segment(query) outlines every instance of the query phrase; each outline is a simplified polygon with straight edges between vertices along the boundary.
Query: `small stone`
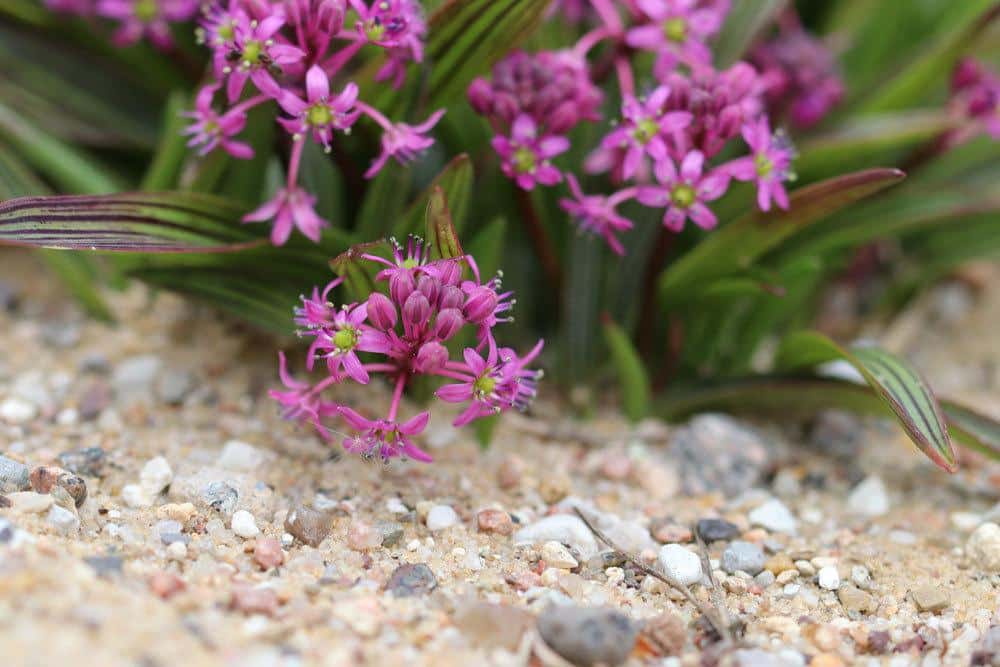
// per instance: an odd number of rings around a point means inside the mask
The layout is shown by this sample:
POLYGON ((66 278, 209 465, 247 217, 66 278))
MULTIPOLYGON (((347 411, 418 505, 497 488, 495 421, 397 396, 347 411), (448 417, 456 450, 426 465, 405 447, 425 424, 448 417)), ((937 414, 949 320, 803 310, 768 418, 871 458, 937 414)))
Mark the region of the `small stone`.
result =
POLYGON ((414 564, 405 564, 398 567, 391 576, 386 586, 386 591, 390 592, 396 597, 413 597, 426 595, 435 589, 438 584, 433 572, 424 562, 414 564))
POLYGON ((80 419, 84 421, 91 421, 97 418, 108 406, 111 402, 112 398, 112 391, 109 385, 103 380, 95 380, 88 385, 82 392, 78 400, 77 407, 80 419))
POLYGON ((971 532, 983 522, 983 517, 979 514, 968 512, 955 512, 950 515, 951 524, 958 530, 965 532, 971 532))
POLYGON ((725 415, 708 413, 695 417, 673 433, 672 454, 679 463, 679 470, 684 494, 696 495, 719 491, 728 496, 735 496, 751 488, 763 478, 772 456, 772 447, 749 425, 725 415))
POLYGON ((539 554, 546 565, 550 567, 566 570, 571 570, 578 567, 579 563, 570 553, 568 549, 560 543, 555 541, 548 541, 542 545, 539 554))
POLYGON ((929 586, 923 586, 911 591, 911 596, 919 611, 928 612, 938 612, 950 607, 950 598, 947 592, 943 589, 936 586, 927 585, 929 586))
POLYGON ((740 531, 737 525, 725 520, 717 518, 699 519, 696 525, 696 530, 699 536, 707 543, 711 543, 717 541, 728 541, 740 536, 740 531))
POLYGON ((781 553, 771 557, 765 563, 765 568, 777 576, 786 571, 795 570, 795 566, 794 563, 788 555, 781 553))
POLYGON ((176 561, 182 561, 187 558, 188 552, 186 544, 182 541, 175 541, 168 545, 166 550, 168 559, 176 561))
POLYGON ((833 566, 827 566, 820 569, 818 573, 818 583, 821 588, 828 590, 837 590, 840 585, 840 578, 837 568, 833 566))
POLYGON ((84 562, 92 568, 99 577, 107 577, 122 573, 123 559, 118 556, 97 556, 84 558, 84 562))
POLYGON ((135 509, 148 508, 153 505, 154 499, 143 487, 137 484, 129 484, 122 487, 121 495, 123 502, 129 507, 135 509))
POLYGON ((140 485, 145 492, 150 496, 155 496, 162 492, 170 484, 173 479, 173 472, 170 465, 164 457, 158 456, 148 461, 143 467, 140 473, 140 485))
POLYGON ((798 571, 794 569, 790 570, 786 570, 782 572, 776 576, 775 580, 778 584, 783 585, 787 584, 799 578, 800 575, 798 571))
POLYGON ((24 491, 8 494, 7 498, 11 503, 11 508, 16 512, 24 514, 39 514, 48 511, 54 504, 54 498, 48 494, 42 494, 30 491, 24 491))
POLYGON ((513 489, 519 486, 522 480, 524 465, 522 461, 516 457, 512 456, 504 459, 497 471, 497 480, 499 485, 502 489, 509 490, 513 489))
POLYGON ((728 593, 738 594, 745 593, 748 589, 748 585, 747 581, 737 576, 725 578, 722 585, 728 593))
POLYGON ((154 355, 141 355, 127 358, 117 365, 112 375, 112 384, 119 397, 130 397, 136 394, 148 394, 150 388, 155 377, 162 365, 162 361, 154 355))
POLYGON ((10 424, 17 425, 27 423, 36 417, 38 412, 37 408, 34 404, 19 397, 9 397, 0 403, 0 419, 10 424))
POLYGON ((368 551, 373 550, 381 546, 382 540, 381 534, 370 524, 362 520, 355 520, 351 525, 348 531, 347 538, 348 546, 352 549, 358 551, 368 551))
POLYGON ((106 453, 101 447, 89 447, 65 452, 59 455, 58 459, 60 466, 74 474, 91 477, 101 477, 106 463, 106 453))
POLYGON ((80 477, 55 466, 38 466, 31 471, 29 479, 32 489, 40 493, 53 493, 56 486, 60 487, 68 493, 75 507, 80 508, 87 498, 87 487, 85 481, 80 477))
POLYGON ((252 472, 267 461, 268 457, 265 453, 248 443, 237 440, 229 440, 224 446, 217 461, 217 466, 222 469, 243 472, 252 472))
POLYGON ((796 568, 802 576, 809 577, 816 575, 816 569, 808 560, 796 560, 794 564, 796 568))
POLYGON ((843 667, 844 664, 840 657, 831 653, 820 653, 813 657, 809 664, 809 667, 843 667))
POLYGON ((797 521, 789 509, 780 500, 771 499, 753 510, 747 516, 752 525, 759 526, 773 532, 795 535, 797 531, 797 521))
POLYGON ((763 588, 766 588, 774 584, 777 578, 771 571, 765 569, 765 570, 756 575, 755 582, 763 588))
POLYGON ((966 543, 966 552, 975 567, 980 570, 989 573, 1000 572, 1000 526, 992 522, 987 522, 979 526, 971 535, 966 543))
POLYGON ((0 517, 0 544, 5 544, 10 542, 14 539, 15 528, 13 524, 7 519, 0 517))
POLYGON ((975 647, 970 659, 970 665, 975 666, 994 666, 1000 663, 1000 625, 992 625, 985 633, 982 638, 975 647))
POLYGON ((195 377, 190 372, 181 369, 169 368, 158 377, 155 386, 156 395, 160 400, 169 405, 180 405, 195 387, 195 377))
POLYGON ((393 547, 398 545, 401 541, 404 535, 404 529, 401 523, 389 521, 377 521, 374 527, 381 540, 381 546, 386 547, 393 547))
POLYGON ((78 531, 80 526, 80 520, 73 512, 57 505, 53 505, 49 510, 47 517, 48 523, 53 526, 62 533, 67 535, 78 531))
POLYGON ((681 525, 669 520, 662 520, 654 523, 651 527, 650 531, 654 539, 661 543, 684 543, 691 542, 693 538, 692 531, 685 526, 681 525))
POLYGON ((859 613, 870 613, 875 611, 878 606, 874 597, 852 585, 848 584, 837 589, 838 597, 841 603, 847 611, 859 613))
POLYGON ((278 597, 275 591, 269 588, 254 587, 247 585, 238 585, 233 588, 230 603, 231 608, 246 614, 259 614, 270 616, 275 614, 279 605, 278 597))
POLYGON ((690 586, 701 581, 703 574, 702 565, 699 556, 688 549, 678 544, 666 544, 659 550, 658 561, 661 569, 681 583, 690 586))
POLYGON ((542 638, 549 647, 572 664, 581 667, 589 667, 596 665, 616 666, 625 662, 632 650, 637 636, 637 628, 628 617, 613 609, 551 605, 538 617, 537 628, 542 638))
POLYGON ((239 510, 232 515, 231 526, 232 531, 238 536, 245 538, 253 538, 260 534, 260 531, 256 524, 254 516, 249 512, 245 510, 239 510))
POLYGON ((451 506, 445 505, 436 505, 431 507, 427 515, 426 522, 427 528, 433 532, 444 530, 458 524, 460 520, 456 512, 451 506))
MULTIPOLYGON (((885 654, 888 650, 891 644, 891 635, 886 631, 872 631, 868 637, 868 646, 869 652, 878 655, 885 654)), ((970 664, 980 664, 974 661, 970 664)))
POLYGON ((857 587, 863 590, 867 590, 871 588, 872 584, 872 580, 869 570, 863 566, 858 565, 852 566, 851 573, 851 580, 857 587))
POLYGON ((492 533, 507 536, 513 534, 513 523, 512 519, 508 513, 502 510, 494 509, 484 509, 477 513, 476 520, 477 526, 479 531, 485 533, 492 533))
POLYGON ((539 544, 549 541, 556 541, 569 546, 582 560, 586 560, 596 554, 598 549, 595 539, 589 529, 578 517, 570 515, 551 515, 524 527, 517 531, 514 535, 514 544, 539 544))
POLYGON ((239 497, 238 491, 227 483, 220 481, 215 481, 208 484, 203 490, 201 494, 202 501, 211 509, 226 517, 231 516, 235 510, 239 497))
POLYGON ((517 650, 524 635, 532 629, 535 623, 535 616, 522 609, 509 605, 495 604, 476 601, 459 606, 455 614, 454 623, 465 638, 478 648, 488 649, 499 648, 512 652, 517 650))
POLYGON ((148 586, 153 594, 162 599, 168 599, 181 592, 186 588, 185 582, 179 577, 171 573, 159 571, 151 575, 148 580, 148 586))
POLYGON ((730 574, 741 571, 753 576, 763 570, 765 562, 765 556, 761 547, 756 544, 743 541, 733 541, 725 550, 722 555, 721 564, 723 570, 730 574))
POLYGON ((31 486, 30 479, 30 470, 28 466, 15 460, 0 455, 0 493, 9 493, 28 490, 31 486))
POLYGON ((197 512, 195 506, 188 501, 183 503, 168 503, 157 508, 156 513, 157 518, 166 519, 176 522, 180 525, 186 524, 197 512))
POLYGON ((549 504, 553 504, 557 503, 569 495, 572 490, 572 482, 567 475, 559 473, 551 473, 544 476, 539 484, 538 491, 544 501, 549 504))
POLYGON ((280 543, 277 539, 271 538, 263 537, 257 539, 254 548, 254 552, 253 559, 263 570, 267 570, 278 567, 284 563, 284 554, 280 543))
POLYGON ((881 478, 877 476, 869 476, 857 485, 849 494, 847 500, 847 508, 852 512, 859 515, 870 517, 882 516, 888 513, 890 509, 889 495, 881 478))
POLYGON ((651 618, 646 621, 641 631, 640 636, 645 643, 656 648, 658 656, 673 656, 680 655, 686 646, 688 634, 686 623, 678 614, 667 612, 651 618))
POLYGON ((330 515, 304 506, 298 506, 289 511, 285 521, 285 530, 301 542, 313 547, 318 547, 330 533, 332 529, 332 519, 330 515))

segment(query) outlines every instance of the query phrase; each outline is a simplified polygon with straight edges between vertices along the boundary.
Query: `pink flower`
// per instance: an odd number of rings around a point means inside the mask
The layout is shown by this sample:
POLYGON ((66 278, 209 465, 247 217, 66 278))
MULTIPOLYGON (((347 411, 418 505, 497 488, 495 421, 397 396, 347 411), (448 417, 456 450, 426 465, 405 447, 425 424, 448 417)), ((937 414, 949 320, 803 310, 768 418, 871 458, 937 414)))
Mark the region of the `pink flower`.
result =
POLYGON ((350 127, 360 115, 360 111, 355 109, 354 105, 358 97, 358 86, 351 81, 336 98, 330 99, 329 79, 323 69, 317 65, 313 65, 306 74, 306 101, 286 90, 278 99, 279 105, 294 118, 287 119, 283 118, 278 120, 291 134, 304 135, 311 131, 314 139, 323 145, 329 151, 333 130, 344 130, 350 127))
POLYGON ((421 5, 414 0, 372 0, 370 7, 362 0, 350 0, 351 6, 359 16, 356 27, 359 34, 370 43, 387 48, 406 51, 411 59, 418 62, 422 59, 422 41, 426 31, 421 5))
POLYGON ((794 152, 784 135, 778 134, 772 135, 767 117, 763 116, 757 120, 746 124, 742 127, 742 135, 753 155, 734 160, 721 167, 729 172, 732 177, 742 181, 755 181, 758 189, 758 206, 763 211, 769 211, 772 198, 782 209, 787 209, 789 205, 787 193, 782 183, 791 178, 790 167, 794 152))
POLYGON ((634 190, 622 190, 609 197, 598 195, 585 195, 573 174, 568 174, 567 179, 573 198, 560 200, 560 206, 570 214, 577 218, 578 225, 583 230, 601 235, 614 252, 624 256, 624 248, 615 233, 631 229, 634 225, 631 221, 617 213, 616 206, 622 202, 635 196, 634 190))
POLYGON ((230 139, 242 131, 246 122, 246 114, 236 106, 220 116, 213 108, 212 103, 215 92, 220 88, 219 84, 211 84, 203 87, 198 93, 195 104, 195 110, 183 114, 195 120, 183 132, 192 136, 187 145, 191 147, 200 145, 199 154, 204 155, 219 147, 234 157, 240 159, 250 159, 255 152, 249 144, 230 139))
POLYGON ((244 14, 236 15, 232 47, 225 55, 226 64, 223 68, 223 73, 228 74, 227 93, 230 103, 238 101, 248 78, 264 94, 276 98, 282 96, 280 87, 272 73, 281 72, 284 67, 298 63, 305 55, 304 51, 281 40, 278 32, 284 24, 284 16, 278 11, 259 21, 250 19, 244 14))
POLYGON ((393 458, 404 456, 423 462, 432 462, 432 457, 415 445, 410 438, 420 434, 426 427, 429 420, 429 412, 423 412, 401 424, 392 419, 368 420, 349 408, 343 407, 341 413, 348 425, 363 433, 344 439, 343 444, 346 451, 359 454, 367 460, 379 459, 387 461, 393 458))
POLYGON ((98 0, 96 10, 99 15, 120 21, 120 25, 114 35, 114 42, 120 46, 126 46, 136 43, 145 36, 158 48, 166 50, 174 46, 169 23, 187 21, 195 15, 199 5, 198 0, 98 0))
POLYGON ((290 236, 293 227, 297 227, 304 235, 315 242, 319 241, 322 228, 330 224, 318 215, 313 207, 317 198, 298 187, 287 187, 279 190, 273 198, 242 218, 244 222, 262 222, 274 220, 271 236, 272 243, 279 246, 284 244, 290 236))
POLYGON ((326 52, 332 40, 342 30, 347 7, 345 0, 285 0, 284 5, 287 11, 287 23, 295 27, 296 44, 308 53, 321 55, 326 52))
MULTIPOLYGON (((432 114, 427 120, 420 124, 413 126, 403 123, 390 124, 387 120, 382 124, 385 131, 382 138, 382 150, 365 173, 365 178, 372 178, 383 168, 389 157, 393 157, 401 164, 411 161, 421 152, 432 146, 435 140, 424 135, 434 127, 446 111, 441 109, 432 114)), ((357 105, 371 117, 374 110, 366 105, 357 105)), ((379 114, 383 120, 386 118, 379 114)))
POLYGON ((338 404, 322 400, 316 388, 311 387, 309 383, 296 380, 287 372, 287 360, 283 352, 279 352, 279 378, 288 391, 269 390, 268 395, 282 406, 282 416, 287 419, 307 422, 319 430, 326 439, 330 436, 321 423, 322 418, 334 416, 340 412, 341 408, 338 404))
POLYGON ((639 171, 644 156, 648 154, 655 162, 668 157, 667 139, 675 133, 689 126, 694 115, 686 111, 663 111, 671 90, 665 86, 659 86, 644 100, 640 100, 630 95, 626 95, 622 104, 623 123, 603 139, 600 150, 605 151, 624 150, 621 177, 630 180, 639 171))
MULTIPOLYGON (((956 67, 952 80, 952 105, 957 111, 957 115, 976 122, 994 139, 1000 140, 1000 76, 990 70, 983 64, 967 58, 956 67)), ((955 135, 971 136, 972 129, 955 135)))
POLYGON ((550 135, 539 137, 536 123, 529 115, 522 114, 514 120, 510 138, 502 136, 494 136, 491 143, 501 158, 501 167, 505 175, 515 180, 518 186, 526 190, 532 190, 536 183, 551 186, 561 181, 562 175, 558 169, 551 164, 550 159, 568 150, 570 146, 569 140, 564 136, 550 135))
POLYGON ((332 323, 315 331, 316 339, 310 348, 307 367, 311 369, 315 358, 326 358, 329 373, 336 377, 344 374, 360 384, 367 384, 371 378, 356 353, 360 351, 384 351, 382 336, 372 328, 364 324, 367 318, 367 303, 344 305, 334 314, 332 323))
POLYGON ((711 54, 705 42, 720 29, 725 14, 716 7, 699 7, 699 0, 635 0, 635 4, 648 18, 650 23, 630 29, 626 34, 626 42, 630 47, 657 52, 658 57, 653 71, 661 78, 680 62, 691 64, 711 64, 711 54))
POLYGON ((666 207, 663 222, 664 226, 673 231, 681 231, 687 218, 704 229, 711 229, 717 225, 717 217, 704 203, 722 197, 728 187, 730 175, 720 168, 703 175, 704 157, 700 151, 692 151, 683 158, 679 173, 672 160, 668 159, 657 163, 655 171, 659 186, 639 186, 636 198, 645 205, 653 207, 666 207))

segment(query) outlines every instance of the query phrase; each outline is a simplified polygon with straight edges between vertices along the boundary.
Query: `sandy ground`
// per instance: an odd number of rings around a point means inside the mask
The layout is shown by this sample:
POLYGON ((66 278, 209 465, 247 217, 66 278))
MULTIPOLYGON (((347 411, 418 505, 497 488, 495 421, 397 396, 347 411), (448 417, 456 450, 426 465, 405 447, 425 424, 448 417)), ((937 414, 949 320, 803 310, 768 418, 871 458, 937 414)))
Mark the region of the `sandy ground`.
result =
MULTIPOLYGON (((115 328, 88 321, 26 254, 1 252, 0 280, 20 296, 17 308, 5 309, 0 289, 0 452, 38 475, 70 469, 86 482, 87 498, 78 509, 61 481, 47 493, 7 490, 13 507, 0 508, 0 654, 4 665, 545 665, 606 663, 636 665, 937 665, 1000 664, 1000 642, 987 631, 998 619, 1000 532, 989 527, 1000 518, 1000 466, 966 456, 962 473, 951 478, 925 462, 893 424, 829 415, 811 427, 749 423, 712 416, 677 427, 651 421, 632 427, 608 409, 586 424, 563 419, 551 395, 531 415, 503 420, 491 449, 481 453, 470 433, 450 429, 447 414, 435 414, 426 440, 436 463, 380 466, 339 455, 281 418, 264 392, 276 383, 273 343, 168 295, 152 296, 140 288, 108 295, 123 322, 115 328), (654 566, 664 542, 693 550, 690 527, 699 519, 725 518, 733 534, 708 546, 717 585, 711 593, 701 572, 692 589, 699 602, 721 602, 745 626, 736 647, 718 643, 691 602, 601 548, 571 520, 550 521, 579 505, 623 546, 654 566), (742 571, 730 567, 734 540, 765 560, 742 571), (582 623, 580 607, 618 610, 626 619, 609 614, 582 623), (718 450, 720 461, 691 464, 692 452, 718 450), (404 582, 398 567, 425 563, 404 582)), ((938 289, 921 304, 921 326, 889 333, 940 388, 1000 417, 998 378, 1000 290, 976 292, 953 285, 938 289)), ((366 406, 388 401, 383 388, 369 388, 351 397, 366 406)))

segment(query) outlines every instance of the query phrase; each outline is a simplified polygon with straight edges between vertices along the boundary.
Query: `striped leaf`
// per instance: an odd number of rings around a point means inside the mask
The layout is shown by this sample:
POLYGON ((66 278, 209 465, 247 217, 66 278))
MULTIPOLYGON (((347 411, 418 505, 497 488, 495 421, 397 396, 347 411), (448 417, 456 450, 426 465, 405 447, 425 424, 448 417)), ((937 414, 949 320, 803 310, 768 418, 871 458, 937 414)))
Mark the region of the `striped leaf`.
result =
POLYGON ((259 232, 240 224, 241 208, 224 199, 188 192, 128 193, 110 195, 37 197, 22 197, 0 203, 0 244, 60 249, 135 252, 169 252, 206 253, 229 252, 265 244, 266 240, 256 236, 259 232))
POLYGON ((927 384, 915 369, 884 350, 873 347, 853 347, 847 350, 820 333, 805 331, 794 333, 785 338, 778 353, 777 364, 779 370, 795 370, 841 359, 850 363, 863 377, 868 384, 893 412, 915 445, 937 465, 948 472, 953 472, 958 468, 948 430, 940 405, 927 384))
POLYGON ((432 257, 436 259, 461 257, 465 254, 463 250, 453 223, 444 191, 439 187, 435 187, 428 202, 426 212, 426 233, 432 257))
POLYGON ((467 154, 462 153, 451 160, 434 179, 422 194, 413 202, 402 216, 392 232, 401 239, 408 235, 418 233, 425 218, 428 204, 435 189, 440 188, 444 193, 452 214, 452 221, 456 229, 460 231, 465 220, 470 201, 474 176, 472 164, 467 154))

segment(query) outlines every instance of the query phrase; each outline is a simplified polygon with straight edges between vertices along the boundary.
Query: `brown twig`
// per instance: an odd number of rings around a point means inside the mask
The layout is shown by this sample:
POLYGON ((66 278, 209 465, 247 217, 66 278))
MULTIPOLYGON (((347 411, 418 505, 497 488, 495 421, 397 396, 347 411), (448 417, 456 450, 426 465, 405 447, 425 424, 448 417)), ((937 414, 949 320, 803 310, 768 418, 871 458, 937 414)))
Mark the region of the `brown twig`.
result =
POLYGON ((699 551, 703 569, 707 574, 710 584, 709 593, 716 611, 718 614, 720 623, 730 632, 729 636, 721 635, 729 641, 733 641, 731 633, 733 627, 732 619, 724 602, 719 595, 719 587, 714 575, 714 571, 711 564, 707 547, 701 535, 697 530, 697 525, 691 527, 692 532, 695 536, 699 551))
POLYGON ((580 518, 595 537, 612 549, 621 554, 630 563, 644 573, 668 585, 678 591, 701 612, 723 640, 731 644, 733 639, 729 625, 722 620, 728 615, 703 603, 695 597, 688 587, 669 574, 661 572, 646 565, 626 551, 620 548, 601 531, 592 524, 578 507, 574 506, 573 511, 580 518))

